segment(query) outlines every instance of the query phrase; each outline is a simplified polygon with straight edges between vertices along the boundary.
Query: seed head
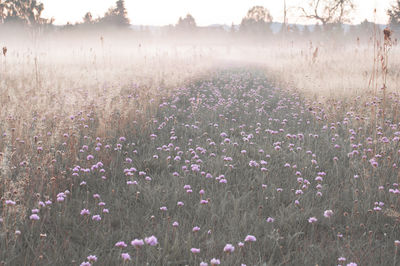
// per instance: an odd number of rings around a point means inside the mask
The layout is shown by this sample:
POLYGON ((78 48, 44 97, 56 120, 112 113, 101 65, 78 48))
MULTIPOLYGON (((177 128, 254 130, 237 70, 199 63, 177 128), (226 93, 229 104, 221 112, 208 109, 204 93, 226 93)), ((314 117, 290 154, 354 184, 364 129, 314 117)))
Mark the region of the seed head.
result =
POLYGON ((390 28, 386 27, 383 31, 384 35, 384 40, 385 44, 391 44, 391 40, 392 41, 391 39, 392 31, 391 32, 390 28))

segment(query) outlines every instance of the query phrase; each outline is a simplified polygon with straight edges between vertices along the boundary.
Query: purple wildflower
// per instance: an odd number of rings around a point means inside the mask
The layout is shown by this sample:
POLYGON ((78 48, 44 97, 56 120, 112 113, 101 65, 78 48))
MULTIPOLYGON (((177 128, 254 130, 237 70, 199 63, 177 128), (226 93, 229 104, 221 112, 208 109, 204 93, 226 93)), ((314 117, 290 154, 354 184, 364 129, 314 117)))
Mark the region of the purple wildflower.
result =
POLYGON ((31 215, 30 215, 29 219, 31 220, 35 220, 36 221, 40 219, 40 218, 37 214, 33 214, 31 215))
POLYGON ((224 248, 224 252, 229 253, 230 253, 234 252, 235 248, 232 244, 226 244, 224 248))
POLYGON ((248 235, 246 236, 244 241, 247 242, 255 242, 256 241, 256 237, 252 235, 248 235))
POLYGON ((144 241, 141 239, 135 239, 131 241, 131 245, 135 247, 140 247, 144 245, 144 241))
POLYGON ((128 254, 130 253, 121 253, 121 256, 124 261, 130 261, 131 259, 130 255, 128 254))
POLYGON ((158 244, 158 241, 156 237, 154 236, 149 236, 151 237, 146 237, 145 240, 146 243, 151 246, 154 246, 158 244))

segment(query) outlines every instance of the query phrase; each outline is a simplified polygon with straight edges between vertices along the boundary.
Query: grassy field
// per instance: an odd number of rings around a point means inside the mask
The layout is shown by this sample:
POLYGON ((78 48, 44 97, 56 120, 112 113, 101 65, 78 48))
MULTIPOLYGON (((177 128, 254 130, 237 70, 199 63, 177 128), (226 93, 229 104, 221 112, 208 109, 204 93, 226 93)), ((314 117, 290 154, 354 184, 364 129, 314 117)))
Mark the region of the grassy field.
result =
POLYGON ((399 179, 400 135, 398 114, 399 102, 398 47, 391 48, 385 90, 379 90, 383 74, 374 66, 373 47, 349 44, 339 57, 334 56, 335 47, 316 43, 311 50, 307 43, 279 48, 263 47, 188 47, 177 50, 143 46, 128 50, 107 43, 107 38, 89 47, 54 49, 31 50, 11 48, 1 62, 0 156, 1 175, 0 194, 2 201, 0 208, 0 265, 303 265, 397 265, 400 260, 397 256, 400 239, 399 179), (319 47, 319 54, 314 57, 315 47, 319 47))

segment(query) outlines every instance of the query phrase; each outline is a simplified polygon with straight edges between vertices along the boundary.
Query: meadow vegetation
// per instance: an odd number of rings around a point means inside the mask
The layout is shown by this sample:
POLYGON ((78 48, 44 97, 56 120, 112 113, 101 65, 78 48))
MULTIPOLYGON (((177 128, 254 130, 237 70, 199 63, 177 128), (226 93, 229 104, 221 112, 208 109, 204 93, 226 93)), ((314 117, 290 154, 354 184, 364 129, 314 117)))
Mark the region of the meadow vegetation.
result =
POLYGON ((369 38, 333 41, 328 38, 290 39, 281 38, 269 43, 223 42, 219 39, 194 41, 154 40, 145 41, 127 37, 103 34, 74 38, 66 33, 53 36, 28 36, 25 40, 1 37, 0 43, 8 49, 1 55, 0 80, 0 162, 1 172, 0 195, 0 265, 189 265, 345 265, 397 265, 400 242, 399 173, 400 146, 399 111, 400 54, 397 45, 390 45, 386 69, 382 63, 384 37, 378 34, 379 45, 369 38))

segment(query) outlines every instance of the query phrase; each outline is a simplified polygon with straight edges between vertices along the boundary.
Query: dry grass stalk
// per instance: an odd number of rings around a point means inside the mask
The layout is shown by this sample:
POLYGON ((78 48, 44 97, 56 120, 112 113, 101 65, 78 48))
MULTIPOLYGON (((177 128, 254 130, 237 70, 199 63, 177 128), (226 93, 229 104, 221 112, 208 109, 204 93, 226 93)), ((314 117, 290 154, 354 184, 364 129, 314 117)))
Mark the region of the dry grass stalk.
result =
POLYGON ((312 62, 315 63, 317 59, 318 55, 318 47, 316 47, 315 52, 314 50, 313 55, 312 62))
POLYGON ((389 58, 388 53, 392 46, 392 38, 391 40, 392 31, 387 26, 383 31, 384 35, 384 39, 383 46, 380 51, 381 51, 380 59, 381 61, 382 81, 383 100, 382 115, 382 123, 384 123, 385 116, 386 102, 386 89, 388 70, 388 60, 389 58))

